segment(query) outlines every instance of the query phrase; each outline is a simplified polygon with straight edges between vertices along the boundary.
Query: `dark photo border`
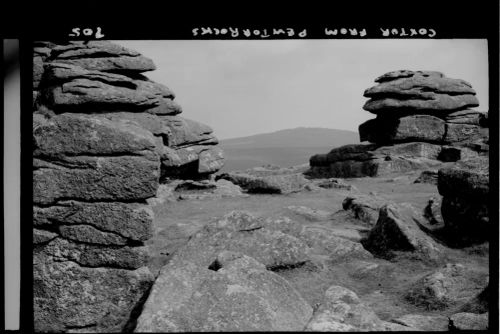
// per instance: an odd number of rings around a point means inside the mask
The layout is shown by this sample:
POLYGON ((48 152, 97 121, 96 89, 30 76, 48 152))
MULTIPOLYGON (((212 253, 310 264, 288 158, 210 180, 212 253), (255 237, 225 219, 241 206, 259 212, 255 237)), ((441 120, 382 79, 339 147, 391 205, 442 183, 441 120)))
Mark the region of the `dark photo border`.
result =
MULTIPOLYGON (((241 33, 238 38, 230 35, 200 34, 194 35, 193 29, 204 27, 221 28, 230 27, 253 30, 271 30, 275 28, 293 28, 296 32, 307 29, 307 39, 328 39, 417 38, 398 35, 385 37, 380 34, 380 28, 406 28, 407 33, 410 28, 433 28, 436 32, 435 37, 419 36, 418 38, 447 39, 453 38, 478 39, 488 39, 489 79, 489 107, 490 141, 490 213, 492 239, 490 243, 490 321, 489 332, 498 333, 498 293, 499 279, 498 275, 499 229, 499 164, 499 27, 498 23, 499 5, 497 0, 463 4, 447 1, 413 2, 406 8, 396 3, 385 2, 385 7, 379 4, 370 6, 357 2, 349 9, 333 6, 329 8, 320 2, 316 4, 309 2, 302 4, 296 15, 288 15, 283 8, 293 6, 291 2, 276 13, 268 13, 268 5, 259 6, 252 2, 223 6, 216 16, 192 3, 191 9, 178 9, 173 7, 145 4, 146 12, 137 7, 132 13, 122 14, 115 8, 108 12, 99 4, 69 3, 62 5, 60 13, 56 4, 46 3, 50 8, 39 9, 31 6, 29 13, 19 12, 2 23, 2 38, 18 38, 20 42, 21 84, 21 195, 20 203, 21 213, 21 285, 20 332, 27 333, 33 332, 32 217, 33 213, 32 198, 32 92, 33 40, 50 40, 59 41, 96 39, 81 35, 69 37, 75 28, 90 28, 96 31, 98 26, 105 40, 153 40, 252 39, 259 40, 264 38, 258 36, 246 37, 241 33), (369 33, 365 36, 325 36, 324 29, 329 26, 365 29, 369 33), (244 12, 251 15, 254 11, 258 12, 255 16, 243 18, 238 15, 244 12), (223 13, 224 9, 235 9, 237 14, 223 13), (198 15, 190 15, 195 10, 198 15)), ((265 39, 291 39, 300 37, 285 37, 281 36, 271 36, 265 39)), ((119 7, 126 4, 115 4, 119 7)))

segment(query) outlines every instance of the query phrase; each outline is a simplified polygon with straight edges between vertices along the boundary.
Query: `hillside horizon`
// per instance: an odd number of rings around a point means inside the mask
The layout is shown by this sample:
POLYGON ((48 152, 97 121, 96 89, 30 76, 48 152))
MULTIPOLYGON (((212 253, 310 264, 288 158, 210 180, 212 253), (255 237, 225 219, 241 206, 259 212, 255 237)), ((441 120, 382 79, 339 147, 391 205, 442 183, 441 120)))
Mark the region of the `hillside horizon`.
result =
POLYGON ((225 158, 225 164, 224 171, 239 170, 270 164, 286 167, 308 163, 311 156, 318 153, 324 153, 336 147, 348 144, 354 144, 359 143, 359 137, 358 133, 354 131, 315 127, 298 127, 290 129, 284 129, 273 132, 241 137, 220 140, 220 146, 224 150, 225 158))

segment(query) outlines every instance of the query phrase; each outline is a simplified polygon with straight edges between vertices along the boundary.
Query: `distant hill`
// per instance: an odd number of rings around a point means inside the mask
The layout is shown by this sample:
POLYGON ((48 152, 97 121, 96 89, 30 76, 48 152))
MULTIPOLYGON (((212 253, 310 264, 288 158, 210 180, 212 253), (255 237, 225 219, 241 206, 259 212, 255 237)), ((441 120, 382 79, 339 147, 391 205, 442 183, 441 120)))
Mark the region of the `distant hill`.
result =
POLYGON ((348 144, 352 144, 359 143, 359 136, 357 132, 342 130, 323 128, 309 128, 301 127, 299 128, 282 130, 270 133, 259 134, 251 136, 221 140, 220 145, 224 150, 225 156, 225 166, 222 171, 240 170, 267 164, 272 164, 287 167, 308 163, 310 156, 319 153, 325 153, 336 147, 348 144))

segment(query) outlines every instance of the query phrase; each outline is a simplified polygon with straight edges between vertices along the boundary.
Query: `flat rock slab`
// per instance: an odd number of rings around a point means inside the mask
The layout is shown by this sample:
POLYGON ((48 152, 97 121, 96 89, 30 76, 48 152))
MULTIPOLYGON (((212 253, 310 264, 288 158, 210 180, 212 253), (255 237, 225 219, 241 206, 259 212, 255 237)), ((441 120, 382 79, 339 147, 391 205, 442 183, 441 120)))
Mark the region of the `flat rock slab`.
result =
POLYGON ((464 109, 470 107, 477 107, 479 103, 472 88, 471 84, 463 80, 448 78, 441 73, 428 71, 406 71, 390 72, 376 79, 379 84, 366 90, 363 96, 371 98, 363 107, 366 110, 379 115, 391 115, 404 114, 410 112, 426 111, 426 113, 443 114, 445 115, 456 110, 464 109))
POLYGON ((63 155, 95 155, 140 154, 145 150, 153 151, 155 147, 155 140, 152 134, 137 124, 122 118, 109 119, 101 117, 82 114, 62 114, 48 118, 36 113, 33 118, 33 156, 56 157, 63 155))
POLYGON ((328 256, 331 261, 350 261, 354 259, 369 259, 373 258, 372 254, 362 247, 361 243, 346 239, 335 234, 333 231, 331 232, 327 229, 309 227, 305 227, 301 233, 299 238, 303 240, 314 253, 328 256))
POLYGON ((312 309, 307 303, 287 281, 276 274, 266 270, 262 264, 249 257, 234 252, 223 252, 214 258, 214 265, 209 268, 197 266, 190 262, 177 258, 163 268, 144 306, 135 331, 144 332, 225 331, 302 331, 312 314, 312 309))
MULTIPOLYGON (((368 141, 372 143, 383 144, 388 144, 402 142, 420 142, 441 143, 444 139, 446 132, 445 125, 445 121, 437 117, 429 115, 413 115, 399 118, 393 118, 381 117, 367 121, 359 126, 360 141, 368 141)), ((453 140, 453 137, 449 137, 448 140, 453 140)))
POLYGON ((113 232, 125 238, 136 241, 144 241, 150 239, 153 235, 153 211, 147 205, 135 203, 105 202, 98 202, 92 203, 73 201, 60 201, 55 205, 47 207, 34 207, 33 220, 33 225, 42 228, 53 228, 59 225, 85 225, 92 226, 101 231, 113 232))
POLYGON ((488 114, 487 112, 478 111, 470 109, 465 109, 467 110, 462 110, 455 112, 446 115, 445 120, 448 123, 467 124, 484 126, 485 127, 487 126, 488 114))
POLYGON ((219 219, 208 223, 199 232, 192 236, 190 240, 183 248, 178 251, 178 256, 197 264, 207 267, 213 259, 214 254, 225 250, 236 251, 253 258, 262 263, 270 270, 278 270, 284 268, 291 268, 303 265, 310 260, 309 251, 306 243, 289 233, 285 233, 291 224, 287 221, 282 219, 275 219, 267 221, 263 219, 258 219, 246 212, 234 211, 219 219))
POLYGON ((48 205, 63 200, 101 201, 105 200, 126 201, 136 201, 155 196, 159 181, 159 162, 157 156, 146 157, 136 156, 100 157, 80 156, 76 157, 66 158, 62 161, 49 162, 37 159, 34 160, 35 169, 33 173, 33 200, 35 204, 48 205))
POLYGON ((442 146, 434 144, 421 142, 411 142, 385 146, 379 146, 375 144, 348 145, 334 149, 326 154, 316 154, 310 158, 310 170, 304 174, 312 178, 349 178, 353 177, 378 176, 389 174, 396 172, 403 172, 437 166, 441 166, 443 163, 437 160, 442 146))
POLYGON ((447 114, 445 113, 467 108, 480 106, 476 96, 471 94, 456 95, 438 94, 431 93, 425 96, 424 99, 399 99, 393 98, 371 99, 367 101, 363 107, 366 110, 378 115, 395 115, 403 113, 403 115, 408 113, 408 109, 415 113, 422 111, 447 114))
POLYGON ((305 185, 310 182, 301 173, 281 175, 255 176, 246 173, 232 172, 228 173, 223 173, 216 178, 221 179, 225 179, 233 183, 238 185, 249 193, 265 193, 286 194, 301 191, 305 185))
POLYGON ((41 252, 58 261, 72 261, 82 266, 92 268, 105 267, 109 268, 136 269, 147 265, 150 258, 150 254, 148 248, 143 246, 138 247, 101 245, 94 243, 87 243, 73 242, 67 239, 61 238, 59 236, 42 247, 37 248, 36 253, 41 252))
POLYGON ((131 313, 139 301, 148 290, 153 282, 153 276, 146 267, 133 270, 106 268, 92 268, 80 266, 73 261, 53 262, 50 257, 43 253, 34 254, 33 276, 34 282, 34 324, 36 332, 51 332, 68 331, 79 329, 88 332, 121 332, 127 324, 131 313))
POLYGON ((285 208, 287 209, 294 214, 304 218, 310 221, 326 221, 332 218, 332 212, 310 208, 305 206, 289 206, 285 208))
POLYGON ((217 139, 212 135, 213 129, 207 125, 191 120, 178 116, 160 116, 159 121, 170 130, 167 136, 167 141, 166 145, 173 148, 180 148, 193 145, 214 145, 218 143, 217 139))
POLYGON ((442 78, 445 76, 442 72, 434 71, 422 71, 402 70, 398 70, 394 71, 390 71, 376 78, 374 81, 380 83, 394 80, 402 78, 407 78, 417 76, 421 76, 429 78, 442 78))
POLYGON ((42 90, 42 101, 46 105, 57 112, 79 111, 86 112, 100 110, 103 112, 116 110, 121 111, 144 111, 159 105, 160 99, 157 95, 151 92, 107 83, 101 81, 84 78, 76 78, 57 86, 51 86, 42 90))
POLYGON ((448 331, 449 322, 449 318, 445 316, 427 316, 416 314, 407 314, 392 320, 393 322, 410 327, 423 331, 448 331))
POLYGON ((160 153, 162 168, 162 178, 178 178, 189 179, 198 178, 201 176, 206 176, 219 170, 224 166, 224 155, 223 151, 219 146, 209 145, 194 145, 183 148, 175 149, 165 146, 163 146, 161 155, 160 153))

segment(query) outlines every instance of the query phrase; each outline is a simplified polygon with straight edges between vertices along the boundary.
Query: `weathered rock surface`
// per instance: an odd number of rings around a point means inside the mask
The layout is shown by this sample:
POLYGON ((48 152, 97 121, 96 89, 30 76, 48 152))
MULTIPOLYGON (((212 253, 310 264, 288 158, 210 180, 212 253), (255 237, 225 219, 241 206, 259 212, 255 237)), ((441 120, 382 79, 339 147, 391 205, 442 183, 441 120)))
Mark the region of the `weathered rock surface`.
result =
POLYGON ((116 44, 103 41, 91 41, 87 43, 79 42, 71 42, 66 45, 61 45, 53 47, 49 60, 57 62, 70 64, 82 67, 88 70, 95 70, 107 72, 127 73, 138 73, 148 71, 155 70, 156 68, 152 60, 141 55, 138 52, 127 49, 116 44))
POLYGON ((418 330, 425 331, 448 331, 449 318, 445 316, 427 316, 416 314, 407 314, 392 320, 394 322, 406 326, 414 328, 418 330))
POLYGON ((446 78, 443 73, 431 71, 416 71, 402 70, 386 73, 375 80, 379 84, 365 91, 364 96, 370 98, 362 108, 378 116, 374 119, 370 119, 359 126, 360 142, 369 141, 371 145, 348 145, 335 149, 328 153, 315 155, 310 158, 311 169, 307 174, 312 177, 352 177, 377 176, 393 172, 402 172, 439 166, 444 162, 472 159, 485 154, 489 149, 488 114, 467 108, 478 106, 478 101, 470 84, 463 80, 446 78), (407 146, 398 146, 402 143, 411 144, 407 146), (415 148, 420 147, 419 153, 415 148))
POLYGON ((181 148, 186 146, 199 145, 214 145, 218 143, 217 139, 212 134, 213 130, 207 125, 178 116, 161 116, 161 123, 165 125, 170 131, 170 133, 167 137, 168 146, 174 148, 181 148))
POLYGON ((351 191, 352 190, 356 190, 358 189, 354 186, 347 183, 341 179, 337 178, 330 178, 325 180, 319 181, 316 185, 321 188, 328 189, 339 189, 351 191))
POLYGON ((422 71, 400 70, 395 70, 397 71, 392 71, 384 74, 376 78, 374 81, 380 83, 390 81, 401 78, 407 78, 412 77, 415 75, 419 75, 424 77, 433 78, 441 78, 445 76, 442 72, 432 71, 422 71))
POLYGON ((152 237, 153 212, 149 207, 143 204, 131 203, 109 202, 96 202, 92 203, 73 201, 61 201, 56 204, 49 207, 34 207, 33 225, 42 228, 47 228, 57 225, 65 224, 70 225, 87 225, 92 226, 102 231, 106 231, 115 233, 125 238, 136 241, 144 241, 152 237))
POLYGON ((148 159, 139 156, 103 157, 80 156, 63 159, 65 161, 55 161, 49 162, 44 160, 34 159, 34 165, 35 169, 33 173, 33 201, 37 204, 54 204, 58 201, 70 199, 88 201, 100 201, 104 200, 127 201, 146 199, 155 195, 159 182, 159 164, 158 157, 153 156, 148 159))
POLYGON ((487 126, 488 113, 474 110, 470 109, 465 109, 467 110, 462 110, 448 114, 445 118, 446 122, 449 123, 465 124, 478 125, 485 127, 487 126))
POLYGON ((399 118, 378 118, 367 121, 359 126, 360 141, 367 141, 379 144, 388 144, 402 142, 416 142, 420 141, 434 143, 441 143, 446 134, 445 121, 437 117, 429 115, 413 115, 399 118))
POLYGON ((336 235, 332 232, 330 232, 326 229, 322 229, 311 227, 305 227, 301 233, 300 238, 304 240, 307 246, 311 248, 313 252, 320 254, 328 254, 329 259, 333 261, 347 260, 351 261, 353 259, 369 259, 373 257, 361 244, 336 235))
POLYGON ((459 164, 451 168, 440 169, 438 173, 438 188, 439 192, 443 197, 441 210, 446 228, 452 233, 456 235, 456 241, 459 243, 479 242, 489 240, 490 236, 489 203, 489 180, 488 159, 473 162, 459 164))
POLYGON ((192 175, 206 177, 223 167, 223 155, 210 128, 200 123, 175 116, 183 110, 174 100, 175 94, 166 86, 152 81, 139 73, 155 69, 153 62, 139 53, 105 41, 83 42, 70 42, 63 45, 47 42, 35 42, 34 54, 33 119, 33 191, 34 213, 33 226, 35 330, 45 332, 119 332, 132 330, 137 313, 153 281, 153 276, 148 268, 151 260, 150 248, 144 244, 153 236, 153 212, 146 203, 155 197, 170 157, 168 153, 178 148, 187 151, 194 149, 194 157, 186 163, 196 162, 196 166, 188 168, 192 175))
POLYGON ((309 208, 310 207, 300 206, 288 206, 287 209, 296 215, 303 217, 310 221, 325 221, 330 219, 332 215, 332 213, 327 211, 309 208))
POLYGON ((417 280, 407 293, 406 298, 414 304, 425 307, 429 309, 443 309, 461 305, 477 295, 488 285, 488 273, 472 269, 460 264, 451 264, 449 263, 436 271, 417 280))
POLYGON ((450 326, 451 330, 486 330, 489 328, 488 321, 488 313, 479 314, 469 313, 458 313, 450 316, 450 326))
POLYGON ((396 77, 392 75, 383 76, 386 80, 382 79, 377 86, 370 88, 365 91, 364 96, 372 98, 365 104, 364 109, 374 113, 390 113, 393 109, 406 110, 422 110, 439 112, 451 110, 455 110, 478 106, 478 101, 470 84, 463 80, 447 78, 447 77, 416 72, 406 71, 405 76, 396 77))
POLYGON ((40 253, 35 253, 33 266, 34 292, 34 312, 35 332, 55 332, 77 330, 81 330, 89 332, 121 332, 129 320, 131 312, 149 288, 154 278, 146 267, 135 270, 131 270, 108 268, 91 268, 79 265, 72 261, 52 261, 50 256, 40 253))
POLYGON ((244 189, 249 193, 265 193, 286 194, 301 191, 305 185, 309 183, 309 182, 301 173, 293 174, 261 176, 256 176, 242 172, 229 172, 217 176, 217 179, 224 179, 238 185, 244 189))
POLYGON ((209 265, 208 261, 213 258, 214 254, 223 250, 236 251, 251 257, 262 263, 269 269, 275 269, 299 266, 310 260, 308 246, 302 241, 289 233, 283 233, 275 224, 273 228, 267 228, 272 222, 257 218, 245 212, 233 211, 217 221, 208 224, 199 232, 193 236, 188 244, 179 252, 179 256, 191 259, 190 261, 205 265, 209 265))
POLYGON ((382 331, 389 327, 385 322, 381 321, 373 311, 373 310, 363 303, 353 291, 340 286, 331 286, 325 293, 323 301, 319 307, 315 312, 313 317, 307 325, 306 330, 309 331, 329 332, 348 331, 382 331))
POLYGON ((144 247, 119 246, 99 245, 95 243, 85 243, 75 242, 62 238, 56 238, 41 248, 37 249, 37 251, 49 256, 56 261, 71 261, 88 268, 97 268, 101 267, 127 269, 137 269, 147 265, 150 255, 148 249, 144 247))
POLYGON ((307 303, 287 281, 276 274, 266 270, 265 266, 252 258, 241 254, 225 251, 212 258, 214 265, 205 267, 196 265, 186 259, 177 258, 163 268, 144 306, 144 310, 138 320, 136 332, 197 331, 302 331, 312 314, 312 309, 307 303))
POLYGON ((116 119, 112 121, 104 118, 81 114, 62 114, 49 118, 38 115, 34 117, 33 132, 33 156, 50 157, 57 157, 63 155, 73 156, 82 155, 97 155, 101 156, 123 154, 140 154, 145 150, 154 151, 155 141, 153 135, 148 131, 124 119, 116 119))
POLYGON ((439 161, 435 160, 439 154, 440 150, 440 146, 428 143, 412 142, 386 146, 378 147, 372 144, 350 145, 336 148, 327 154, 319 154, 315 155, 310 158, 310 169, 306 174, 311 177, 329 178, 330 177, 352 177, 379 176, 395 172, 403 172, 418 169, 427 168, 440 165, 439 161), (345 156, 343 152, 347 152, 345 156))
POLYGON ((390 258, 395 255, 394 251, 413 252, 421 256, 423 260, 436 261, 442 256, 442 247, 435 242, 432 238, 424 233, 413 220, 420 217, 411 207, 391 204, 385 204, 380 210, 377 222, 366 239, 362 241, 364 247, 374 254, 390 258))

